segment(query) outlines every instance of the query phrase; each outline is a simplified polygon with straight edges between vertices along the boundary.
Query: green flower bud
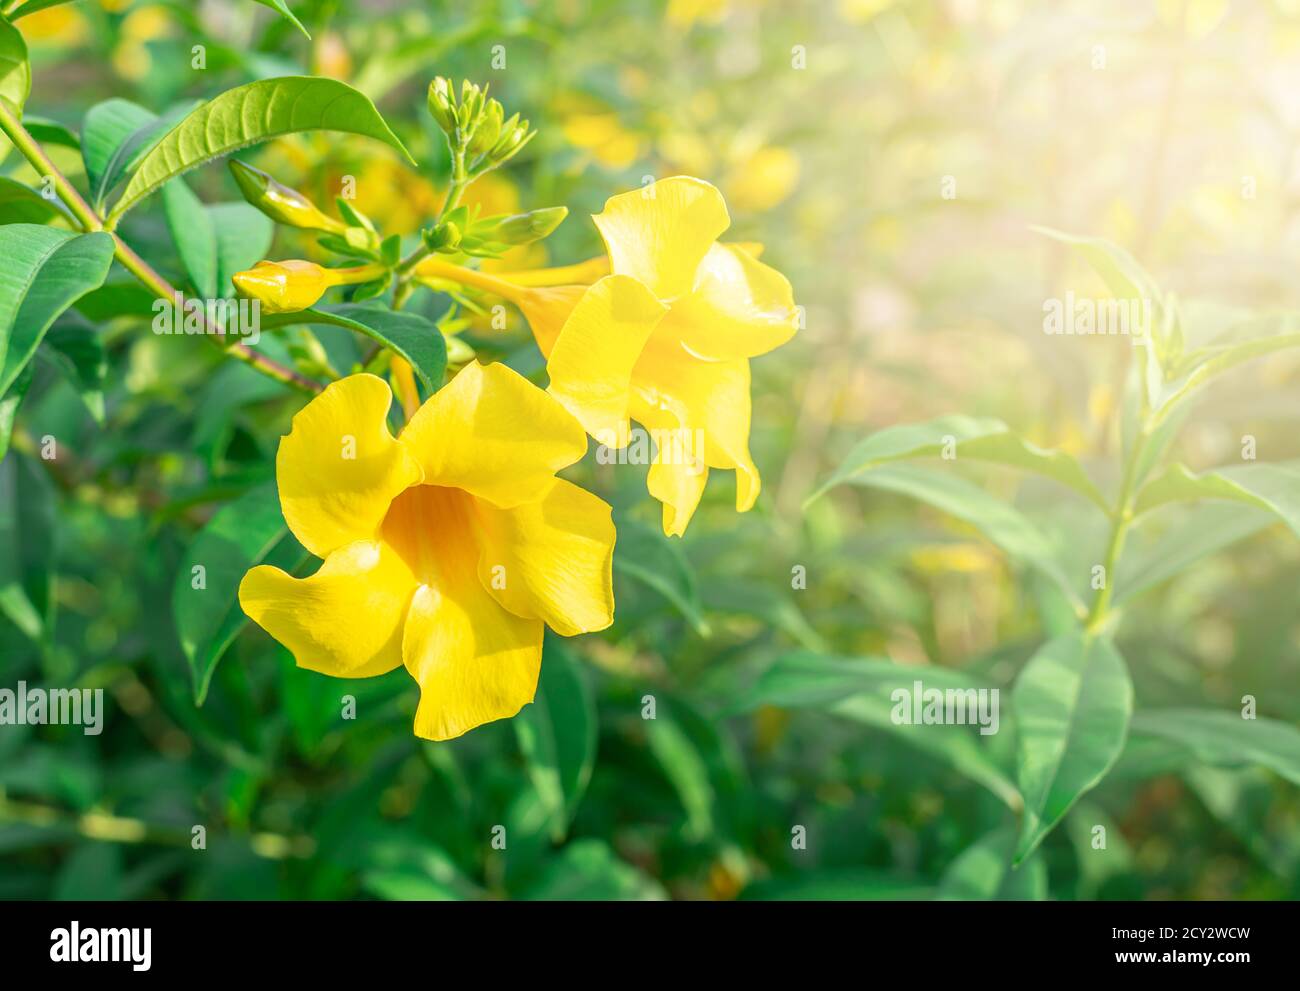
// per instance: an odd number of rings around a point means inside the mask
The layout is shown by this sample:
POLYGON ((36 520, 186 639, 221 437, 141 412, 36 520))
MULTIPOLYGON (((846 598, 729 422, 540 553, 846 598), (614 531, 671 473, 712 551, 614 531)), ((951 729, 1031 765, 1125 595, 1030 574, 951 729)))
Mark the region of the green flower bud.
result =
POLYGON ((434 228, 422 230, 421 235, 426 246, 432 252, 450 253, 455 251, 460 243, 462 236, 461 230, 454 222, 444 221, 434 228))
POLYGON ((449 133, 455 129, 456 125, 455 99, 452 85, 449 80, 444 77, 438 76, 430 84, 428 94, 428 105, 431 116, 444 132, 449 133))
POLYGON ((303 194, 279 183, 269 175, 233 158, 229 162, 229 167, 246 201, 276 222, 297 228, 342 233, 346 228, 343 224, 326 215, 303 194))
POLYGON ((567 207, 559 207, 544 208, 503 218, 490 229, 491 236, 497 241, 511 245, 525 245, 549 236, 568 215, 567 207))
POLYGON ((500 135, 504 114, 503 108, 499 101, 490 98, 487 102, 483 112, 475 127, 468 146, 469 153, 476 156, 485 152, 492 148, 500 135))

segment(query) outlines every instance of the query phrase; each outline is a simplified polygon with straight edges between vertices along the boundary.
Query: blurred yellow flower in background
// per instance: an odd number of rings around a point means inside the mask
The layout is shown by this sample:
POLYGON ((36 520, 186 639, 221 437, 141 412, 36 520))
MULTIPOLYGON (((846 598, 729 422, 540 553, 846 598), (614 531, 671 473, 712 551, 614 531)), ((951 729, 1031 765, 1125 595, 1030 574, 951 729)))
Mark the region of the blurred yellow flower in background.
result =
POLYGON ((569 94, 557 102, 556 110, 562 117, 562 132, 566 140, 576 148, 588 153, 591 159, 610 169, 618 170, 630 167, 642 153, 643 143, 640 137, 622 124, 616 111, 604 104, 587 97, 575 94, 569 94))
POLYGON ((22 33, 28 42, 57 41, 68 46, 79 44, 89 36, 89 27, 84 17, 74 6, 57 6, 38 11, 27 16, 21 22, 22 33))
POLYGON ((722 181, 722 186, 734 208, 749 212, 763 212, 771 209, 786 199, 797 185, 800 172, 800 163, 796 154, 786 147, 769 146, 758 150, 747 159, 734 167, 722 181))
POLYGON ((317 573, 301 580, 266 564, 251 569, 240 584, 239 599, 246 614, 290 650, 299 666, 338 677, 373 677, 404 665, 421 687, 414 733, 433 741, 454 738, 485 722, 512 716, 533 699, 540 670, 544 626, 566 636, 606 628, 614 615, 611 569, 615 533, 609 505, 572 483, 556 478, 554 473, 580 459, 587 445, 581 428, 554 399, 504 365, 472 362, 418 410, 395 440, 385 422, 393 397, 382 379, 363 373, 334 382, 297 414, 276 455, 277 481, 285 522, 304 547, 324 561, 317 573))

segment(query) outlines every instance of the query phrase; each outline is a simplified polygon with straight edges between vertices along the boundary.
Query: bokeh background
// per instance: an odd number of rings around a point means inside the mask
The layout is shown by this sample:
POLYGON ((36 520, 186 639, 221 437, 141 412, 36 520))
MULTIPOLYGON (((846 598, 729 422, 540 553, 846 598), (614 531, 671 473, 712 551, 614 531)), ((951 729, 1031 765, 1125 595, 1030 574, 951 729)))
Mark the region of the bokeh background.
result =
MULTIPOLYGON (((245 629, 221 663, 199 708, 171 616, 172 587, 190 541, 213 512, 271 478, 276 444, 302 399, 181 339, 157 338, 138 317, 101 314, 109 364, 102 425, 55 367, 40 367, 0 476, 5 568, 43 563, 52 625, 38 644, 0 616, 0 680, 105 688, 106 731, 88 738, 77 727, 0 728, 0 898, 926 898, 942 892, 962 854, 1015 820, 994 794, 885 729, 809 707, 731 711, 765 664, 794 650, 963 668, 1007 686, 1052 625, 1039 588, 967 526, 897 497, 847 487, 802 508, 855 442, 884 426, 956 412, 1000 417, 1040 444, 1061 447, 1113 482, 1127 340, 1045 336, 1044 298, 1103 291, 1083 261, 1032 225, 1109 238, 1130 250, 1195 321, 1295 310, 1300 231, 1300 5, 1291 0, 898 0, 572 0, 469 3, 289 0, 312 40, 252 2, 86 0, 23 19, 36 77, 27 110, 75 128, 91 104, 118 95, 157 111, 255 79, 298 72, 337 76, 370 95, 422 165, 413 170, 380 144, 341 134, 279 140, 242 156, 326 204, 353 175, 358 205, 388 233, 414 234, 437 208, 449 165, 423 96, 435 73, 482 82, 541 131, 522 157, 469 192, 489 213, 565 204, 572 214, 552 238, 490 267, 569 263, 600 253, 590 215, 612 194, 679 172, 713 181, 729 201, 733 240, 757 241, 793 283, 806 326, 790 345, 755 362, 753 450, 765 487, 756 510, 737 517, 731 477, 715 475, 684 541, 662 542, 641 467, 581 465, 574 475, 615 504, 620 524, 616 623, 604 633, 547 644, 581 683, 549 716, 596 738, 589 782, 566 830, 545 813, 549 780, 533 759, 539 723, 492 723, 448 744, 423 743, 409 732, 416 690, 405 672, 347 684, 304 671, 258 628, 245 629), (68 453, 53 465, 30 457, 31 439, 56 434, 68 453), (340 719, 342 695, 356 695, 357 719, 340 719), (191 849, 193 825, 206 825, 207 849, 191 849), (506 826, 507 850, 492 849, 493 827, 506 826)), ((1044 843, 1034 898, 1293 898, 1300 894, 1300 794, 1272 772, 1128 755, 1044 843), (1093 825, 1108 826, 1108 856, 1089 856, 1093 825)), ((1130 602, 1118 633, 1142 706, 1235 707, 1247 692, 1272 719, 1300 721, 1300 547, 1283 526, 1255 530, 1130 602)), ((1242 368, 1213 389, 1188 418, 1175 451, 1198 471, 1236 457, 1247 433, 1273 461, 1300 457, 1297 360, 1283 355, 1242 368)), ((1045 484, 994 470, 975 476, 1069 543, 1089 541, 1099 523, 1045 484)), ((504 334, 463 312, 454 327, 482 353, 541 377, 540 359, 518 318, 504 334)), ((179 271, 158 203, 132 214, 126 236, 167 275, 179 271)), ((225 169, 212 165, 188 178, 205 201, 239 198, 225 169)), ((313 256, 314 245, 280 230, 271 257, 313 256)), ((337 368, 350 365, 352 341, 319 333, 337 368)), ((10 150, 0 172, 32 183, 31 170, 10 150)), ((450 301, 425 293, 412 304, 440 316, 450 301)), ((78 178, 76 153, 54 147, 52 154, 78 178)))

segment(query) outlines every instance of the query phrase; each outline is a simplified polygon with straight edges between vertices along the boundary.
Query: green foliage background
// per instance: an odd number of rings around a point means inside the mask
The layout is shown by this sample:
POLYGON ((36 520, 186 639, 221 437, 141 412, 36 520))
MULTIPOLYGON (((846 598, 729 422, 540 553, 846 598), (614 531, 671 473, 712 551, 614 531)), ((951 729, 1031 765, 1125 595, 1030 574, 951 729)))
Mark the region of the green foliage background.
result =
MULTIPOLYGON (((1296 101, 1282 66, 1300 44, 1300 26, 1282 3, 767 2, 288 2, 312 40, 266 5, 85 1, 20 18, 34 76, 25 121, 83 193, 94 189, 73 139, 91 105, 120 96, 162 114, 258 78, 335 74, 370 96, 420 167, 373 139, 336 133, 288 137, 240 155, 328 204, 346 175, 381 228, 413 238, 435 209, 451 165, 423 99, 433 74, 482 81, 541 133, 482 195, 515 210, 566 204, 571 216, 545 244, 553 264, 576 262, 601 250, 589 213, 644 179, 688 172, 719 184, 733 212, 732 240, 758 241, 794 285, 807 325, 789 346, 754 363, 754 454, 766 487, 754 512, 736 516, 730 480, 715 479, 685 539, 665 541, 640 468, 583 463, 573 476, 616 505, 615 626, 574 641, 548 637, 539 700, 519 717, 437 745, 411 736, 415 689, 406 673, 347 683, 300 670, 267 635, 238 623, 239 544, 274 534, 273 454, 303 396, 189 339, 150 334, 147 297, 118 265, 105 286, 57 319, 22 380, 0 399, 0 422, 26 387, 0 477, 0 683, 104 688, 110 704, 101 737, 70 727, 0 727, 0 896, 8 898, 1293 898, 1300 894, 1300 708, 1296 597, 1300 516, 1294 335, 1296 101), (1158 342, 1044 335, 1042 301, 1066 293, 1154 298, 1158 342), (889 692, 913 682, 1003 689, 1000 733, 892 724, 889 692), (188 567, 206 559, 216 610, 185 619, 188 567), (1108 559, 1113 594, 1087 636, 1091 567, 1108 559), (1147 413, 1163 424, 1145 462, 1134 440, 1147 413), (183 632, 211 624, 186 657, 183 632), (340 719, 343 695, 355 695, 357 719, 340 719), (57 438, 59 457, 40 459, 43 437, 57 438), (207 849, 191 849, 194 825, 207 827, 207 849), (1106 558, 1119 517, 1129 533, 1106 558)), ((540 356, 517 315, 505 334, 426 292, 407 308, 544 383, 540 356)), ((175 285, 190 279, 165 214, 195 207, 176 192, 145 201, 123 222, 122 235, 175 285)), ((352 367, 366 343, 345 326, 268 333, 262 347, 284 361, 352 367)), ((2 223, 63 223, 18 188, 39 189, 36 173, 9 148, 0 205, 2 223)), ((210 164, 184 178, 205 205, 240 200, 226 169, 210 164)), ((320 257, 311 241, 279 227, 265 257, 320 257)))

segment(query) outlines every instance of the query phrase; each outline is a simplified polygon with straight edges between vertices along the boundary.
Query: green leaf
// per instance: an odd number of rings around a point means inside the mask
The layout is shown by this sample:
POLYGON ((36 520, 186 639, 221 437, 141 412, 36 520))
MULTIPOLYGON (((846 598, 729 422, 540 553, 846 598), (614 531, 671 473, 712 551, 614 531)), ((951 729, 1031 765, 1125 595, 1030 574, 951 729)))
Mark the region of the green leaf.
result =
POLYGON ((849 478, 851 484, 902 494, 926 503, 975 527, 988 539, 1012 557, 1033 567, 1055 582, 1077 610, 1084 608, 1073 585, 1058 563, 1053 546, 1044 533, 1019 511, 991 495, 980 487, 952 472, 934 471, 910 465, 894 465, 880 468, 849 478))
POLYGON ((482 893, 473 882, 466 877, 443 849, 429 842, 428 837, 419 840, 382 840, 366 851, 366 868, 361 878, 362 887, 379 898, 395 901, 450 901, 482 897, 482 893))
POLYGON ((121 899, 124 869, 122 849, 119 845, 105 842, 84 842, 75 847, 62 863, 54 880, 53 899, 60 901, 112 901, 121 899))
POLYGON ((207 209, 216 240, 216 297, 231 298, 235 293, 233 274, 249 269, 268 255, 274 238, 275 226, 273 221, 251 205, 241 201, 210 204, 207 209))
POLYGON ((162 196, 166 221, 187 274, 198 295, 204 299, 213 299, 216 295, 217 274, 216 235, 206 209, 184 180, 177 178, 163 186, 162 196))
POLYGON ((1225 548, 1274 524, 1277 517, 1270 513, 1241 506, 1211 503, 1197 508, 1144 547, 1135 547, 1132 537, 1117 570, 1115 604, 1126 602, 1150 588, 1175 576, 1200 559, 1225 548))
POLYGON ((0 463, 8 453, 17 412, 30 386, 33 375, 33 366, 30 362, 24 369, 8 392, 0 400, 0 463))
POLYGON ((178 178, 166 184, 162 192, 167 223, 187 273, 198 295, 204 299, 231 298, 235 295, 232 277, 236 272, 250 268, 268 253, 274 234, 274 223, 254 207, 242 202, 204 205, 183 180, 178 178))
POLYGON ((1000 420, 954 415, 919 424, 900 425, 879 431, 857 444, 834 474, 805 501, 805 507, 829 490, 881 465, 902 459, 941 456, 951 449, 953 460, 968 458, 1028 469, 1053 479, 1073 489, 1106 511, 1108 507, 1103 496, 1075 459, 1063 452, 1039 448, 1013 433, 1000 420))
POLYGON ((580 669, 557 637, 548 634, 545 640, 541 672, 535 699, 512 722, 535 789, 547 811, 552 839, 562 842, 590 779, 595 760, 597 741, 597 717, 593 697, 580 669))
POLYGON ((1115 298, 1145 298, 1160 304, 1162 295, 1155 281, 1127 250, 1112 242, 1102 238, 1074 235, 1044 226, 1030 225, 1031 230, 1076 247, 1105 283, 1115 298))
POLYGON ((1178 404, 1217 377, 1243 364, 1262 356, 1291 348, 1300 347, 1300 333, 1289 333, 1273 337, 1254 340, 1216 350, 1206 349, 1214 354, 1170 383, 1166 383, 1157 403, 1153 404, 1157 414, 1157 422, 1162 421, 1178 404))
POLYGON ((1134 715, 1131 731, 1133 738, 1154 738, 1171 742, 1192 754, 1197 760, 1216 766, 1258 765, 1269 769, 1294 784, 1300 785, 1300 729, 1282 722, 1265 718, 1246 719, 1234 712, 1185 708, 1145 710, 1134 715))
POLYGON ((76 389, 87 409, 98 424, 103 425, 105 416, 104 383, 107 370, 107 360, 102 340, 94 328, 83 323, 64 323, 54 327, 46 336, 45 345, 59 367, 76 389))
POLYGON ((630 900, 665 900, 667 895, 658 882, 618 858, 603 840, 584 839, 568 844, 558 855, 546 863, 537 881, 519 896, 526 899, 549 901, 572 900, 595 901, 630 900))
POLYGON ((193 104, 183 104, 160 116, 128 100, 113 98, 94 105, 85 114, 82 125, 82 153, 89 185, 91 202, 98 209, 102 208, 107 197, 123 178, 174 124, 182 116, 192 108, 193 104))
POLYGON ((23 120, 23 125, 32 136, 40 143, 46 145, 56 145, 79 150, 81 146, 79 136, 68 127, 52 119, 30 115, 26 115, 23 120))
POLYGON ((1048 891, 1046 867, 1041 856, 1034 856, 1017 868, 1012 861, 1016 845, 1016 832, 1007 827, 991 833, 976 842, 955 859, 943 873, 936 898, 940 900, 1017 901, 1046 901, 1048 891))
POLYGON ((310 41, 311 35, 299 20, 293 13, 284 0, 253 0, 256 2, 277 12, 296 27, 310 41))
POLYGON ((801 647, 814 651, 825 651, 827 647, 824 637, 813 627, 787 591, 757 581, 738 579, 730 577, 726 582, 707 582, 701 590, 702 605, 710 614, 727 613, 752 617, 771 629, 780 630, 801 647))
POLYGON ((781 656, 761 674, 748 691, 726 708, 728 714, 755 709, 762 705, 820 710, 874 727, 931 755, 989 790, 1012 809, 1019 809, 1021 799, 1015 786, 979 742, 979 733, 969 725, 941 724, 917 724, 895 695, 901 691, 912 695, 919 680, 923 690, 962 693, 963 707, 971 699, 970 693, 989 689, 988 684, 965 672, 932 666, 901 665, 885 659, 832 657, 808 652, 796 652, 781 656))
POLYGON ((118 281, 111 280, 81 298, 75 305, 76 311, 94 323, 105 322, 121 317, 152 317, 155 313, 156 296, 134 279, 118 281))
POLYGON ((341 304, 292 313, 264 315, 261 328, 268 329, 299 324, 339 326, 353 330, 376 341, 409 362, 427 393, 431 394, 441 388, 446 365, 446 343, 441 331, 435 323, 418 314, 392 311, 380 306, 366 306, 355 304, 341 304))
POLYGON ((263 562, 292 572, 307 557, 285 526, 274 485, 265 485, 252 490, 218 510, 187 547, 173 586, 172 605, 177 632, 191 671, 195 704, 203 704, 214 668, 247 621, 237 599, 238 586, 248 569, 263 562))
POLYGON ((671 541, 658 530, 634 520, 619 520, 617 524, 618 535, 613 562, 614 571, 638 582, 660 594, 679 611, 699 636, 706 637, 712 632, 702 613, 694 572, 677 543, 671 541))
POLYGON ((46 225, 56 220, 68 220, 70 216, 59 200, 47 198, 34 189, 7 177, 0 177, 0 225, 22 223, 46 225))
POLYGON ((59 531, 56 519, 57 503, 44 466, 35 459, 15 456, 5 459, 0 466, 0 610, 25 636, 37 643, 48 642, 54 616, 53 575, 56 537, 59 531))
POLYGON ((1276 514, 1296 535, 1300 537, 1300 466, 1262 463, 1231 466, 1197 475, 1181 464, 1172 464, 1161 474, 1146 484, 1140 492, 1134 510, 1136 516, 1159 506, 1174 502, 1210 499, 1244 503, 1276 514))
POLYGON ((1033 851, 1081 795, 1093 788, 1106 774, 1121 754, 1133 705, 1133 688, 1124 662, 1111 643, 1103 638, 1088 639, 1080 632, 1050 640, 1035 655, 1018 676, 1012 699, 1018 738, 1018 780, 1025 804, 1015 862, 1020 863, 1033 851))
POLYGON ((114 244, 112 236, 102 232, 78 235, 38 225, 14 224, 0 227, 0 256, 6 260, 0 280, 0 396, 4 395, 28 362, 53 321, 79 298, 103 283, 113 258, 114 244))
POLYGON ((187 115, 143 157, 107 220, 111 227, 136 204, 172 178, 213 159, 261 141, 291 133, 320 130, 359 134, 384 142, 415 162, 369 100, 346 84, 327 78, 292 76, 253 82, 223 93, 187 115))
POLYGON ((21 118, 23 108, 30 93, 31 83, 31 71, 26 44, 21 33, 8 21, 0 17, 0 98, 11 111, 21 118))
POLYGON ((656 712, 656 719, 646 721, 645 727, 649 748, 673 787, 686 813, 686 837, 693 841, 701 840, 713 834, 715 824, 713 813, 715 795, 706 763, 685 731, 666 709, 656 712))

